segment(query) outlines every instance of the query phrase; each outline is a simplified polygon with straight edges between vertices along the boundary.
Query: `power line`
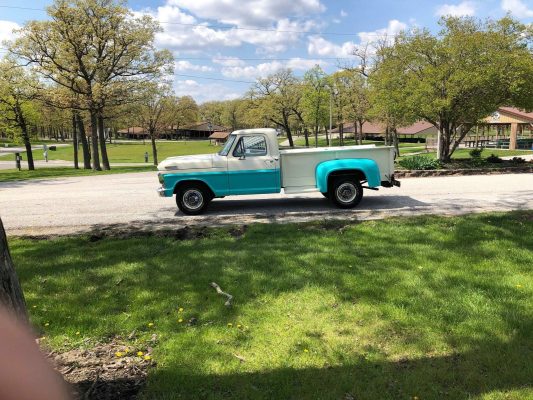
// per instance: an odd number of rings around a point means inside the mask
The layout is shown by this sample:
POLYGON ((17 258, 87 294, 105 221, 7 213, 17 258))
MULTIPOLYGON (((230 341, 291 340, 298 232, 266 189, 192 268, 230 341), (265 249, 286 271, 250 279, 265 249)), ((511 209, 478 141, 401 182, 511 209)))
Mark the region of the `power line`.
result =
MULTIPOLYGON (((301 30, 281 30, 269 28, 255 28, 251 27, 249 28, 233 26, 228 27, 228 26, 217 24, 208 24, 200 23, 196 24, 175 22, 171 21, 158 21, 160 24, 185 26, 194 27, 199 27, 223 30, 233 30, 256 31, 266 32, 285 33, 308 34, 317 34, 331 36, 358 36, 360 33, 334 32, 305 31, 301 30)), ((46 12, 46 10, 37 8, 13 6, 4 5, 0 5, 0 8, 28 10, 46 12)), ((387 37, 396 36, 395 34, 390 35, 386 33, 380 34, 381 33, 364 32, 365 36, 374 36, 378 37, 389 36, 387 37)))
POLYGON ((174 76, 189 77, 187 78, 198 79, 202 79, 220 81, 230 82, 243 83, 252 84, 256 83, 255 81, 251 81, 237 80, 221 78, 203 77, 185 74, 173 74, 174 76))

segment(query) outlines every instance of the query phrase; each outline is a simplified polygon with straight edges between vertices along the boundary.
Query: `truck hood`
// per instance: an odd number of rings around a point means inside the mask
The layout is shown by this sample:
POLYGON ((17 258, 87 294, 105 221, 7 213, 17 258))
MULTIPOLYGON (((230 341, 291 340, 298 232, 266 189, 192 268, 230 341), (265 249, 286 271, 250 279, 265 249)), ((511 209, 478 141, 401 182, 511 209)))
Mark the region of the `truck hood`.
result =
POLYGON ((162 171, 173 170, 205 169, 209 169, 213 168, 213 162, 214 154, 202 154, 204 155, 199 155, 179 156, 167 158, 158 165, 158 170, 162 171))

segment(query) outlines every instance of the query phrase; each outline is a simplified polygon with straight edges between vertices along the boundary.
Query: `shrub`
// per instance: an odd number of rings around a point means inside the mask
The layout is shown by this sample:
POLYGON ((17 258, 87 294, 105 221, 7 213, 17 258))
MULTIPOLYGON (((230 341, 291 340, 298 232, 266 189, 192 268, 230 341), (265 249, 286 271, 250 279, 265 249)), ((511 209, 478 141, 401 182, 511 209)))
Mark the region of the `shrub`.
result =
POLYGON ((437 169, 441 166, 439 161, 435 159, 426 156, 417 155, 405 158, 399 161, 399 165, 406 169, 413 170, 432 170, 437 169))
POLYGON ((471 150, 470 149, 469 153, 472 159, 480 159, 481 157, 482 151, 483 153, 483 148, 476 148, 471 150))
POLYGON ((520 157, 513 157, 513 159, 511 159, 511 162, 514 164, 521 164, 526 162, 526 160, 524 158, 520 157))
POLYGON ((503 159, 502 159, 496 155, 495 154, 491 154, 490 156, 486 158, 486 161, 490 163, 502 163, 503 161, 503 159))

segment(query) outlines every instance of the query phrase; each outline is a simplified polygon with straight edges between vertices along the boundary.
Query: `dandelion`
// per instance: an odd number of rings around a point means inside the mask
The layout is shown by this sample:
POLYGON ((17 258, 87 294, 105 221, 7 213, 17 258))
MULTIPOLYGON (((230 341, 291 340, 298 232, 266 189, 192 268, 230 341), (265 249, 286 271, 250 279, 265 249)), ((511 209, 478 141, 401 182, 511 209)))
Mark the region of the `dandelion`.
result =
POLYGON ((306 353, 307 353, 310 351, 307 349, 302 350, 306 353))
POLYGON ((522 285, 521 284, 517 284, 516 287, 518 288, 522 288, 522 285))
POLYGON ((129 353, 130 351, 130 350, 127 346, 124 350, 125 353, 129 353))
POLYGON ((228 323, 227 325, 228 327, 232 327, 234 325, 232 323, 228 323))
POLYGON ((144 360, 151 360, 151 356, 147 355, 145 355, 144 358, 144 360))
POLYGON ((80 332, 78 331, 77 330, 76 335, 80 335, 80 332))
POLYGON ((179 320, 178 318, 178 323, 182 323, 183 321, 184 320, 180 318, 179 320))
POLYGON ((184 309, 180 307, 178 311, 181 312, 185 311, 184 310, 184 309))
POLYGON ((237 327, 238 328, 240 329, 242 326, 241 324, 238 324, 237 327))
POLYGON ((116 352, 115 355, 117 358, 121 358, 124 354, 121 352, 116 352))
POLYGON ((142 356, 145 354, 141 351, 138 351, 137 354, 137 356, 142 356))
POLYGON ((154 325, 152 322, 148 323, 147 327, 148 326, 149 327, 153 327, 154 325))

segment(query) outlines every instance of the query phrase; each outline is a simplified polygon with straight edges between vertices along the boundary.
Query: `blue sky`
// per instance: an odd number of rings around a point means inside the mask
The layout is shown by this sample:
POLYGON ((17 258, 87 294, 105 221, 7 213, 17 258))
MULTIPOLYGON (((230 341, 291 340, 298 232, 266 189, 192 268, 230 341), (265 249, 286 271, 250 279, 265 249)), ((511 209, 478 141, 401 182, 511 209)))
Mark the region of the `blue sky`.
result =
MULTIPOLYGON (((149 13, 161 22, 165 31, 157 36, 157 46, 171 50, 176 58, 174 86, 177 95, 191 95, 199 102, 210 100, 222 100, 239 97, 250 87, 250 82, 284 67, 292 68, 298 76, 318 63, 328 72, 334 71, 340 63, 350 62, 351 54, 355 47, 384 36, 390 37, 405 29, 424 26, 436 31, 439 17, 446 14, 499 18, 509 11, 517 18, 526 23, 533 22, 533 0, 430 0, 420 1, 378 0, 368 1, 326 0, 129 0, 129 7, 136 13, 149 13)), ((11 38, 10 31, 30 19, 46 18, 44 11, 1 7, 21 7, 44 9, 52 0, 36 0, 26 1, 0 0, 0 40, 11 38)))

